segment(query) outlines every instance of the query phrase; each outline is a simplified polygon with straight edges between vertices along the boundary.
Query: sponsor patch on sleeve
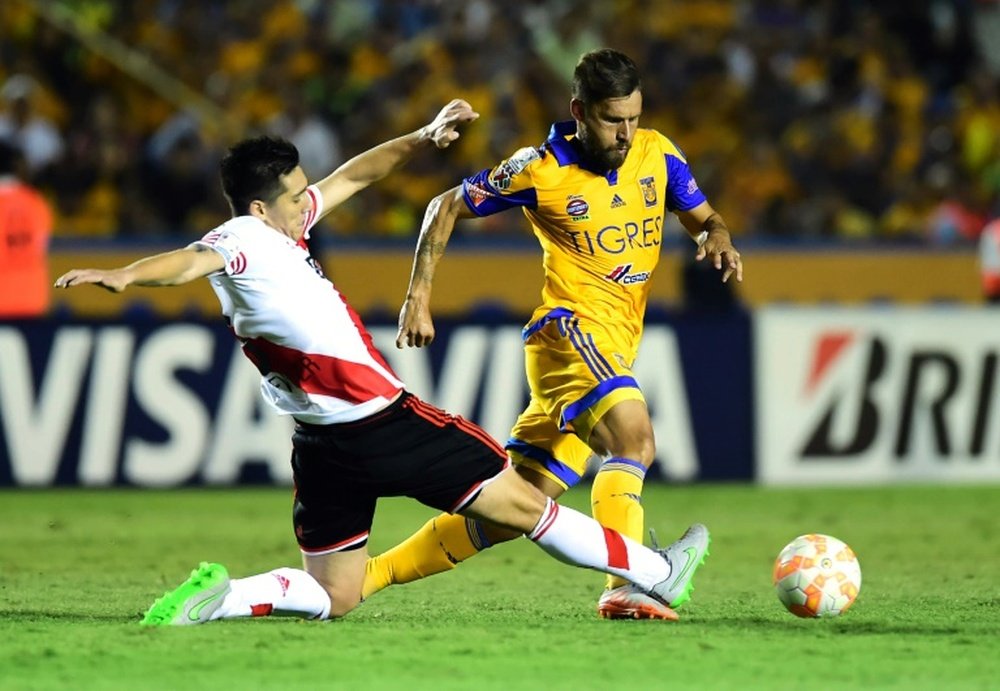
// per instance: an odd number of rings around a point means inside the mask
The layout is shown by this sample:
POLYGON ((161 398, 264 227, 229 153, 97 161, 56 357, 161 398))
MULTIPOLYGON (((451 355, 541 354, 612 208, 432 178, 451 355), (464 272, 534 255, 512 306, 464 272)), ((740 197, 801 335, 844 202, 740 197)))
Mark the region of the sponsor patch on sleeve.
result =
POLYGON ((515 152, 512 156, 493 169, 488 178, 488 182, 496 189, 502 191, 506 190, 510 187, 513 177, 519 174, 532 162, 541 158, 540 152, 535 147, 525 147, 515 152))
POLYGON ((232 274, 234 269, 241 263, 244 270, 246 262, 245 256, 241 250, 239 237, 235 233, 215 230, 208 233, 199 241, 221 254, 227 265, 226 273, 232 274))
POLYGON ((490 197, 495 196, 488 190, 481 185, 477 183, 466 180, 464 183, 465 187, 465 191, 469 199, 475 207, 479 207, 484 201, 490 197))

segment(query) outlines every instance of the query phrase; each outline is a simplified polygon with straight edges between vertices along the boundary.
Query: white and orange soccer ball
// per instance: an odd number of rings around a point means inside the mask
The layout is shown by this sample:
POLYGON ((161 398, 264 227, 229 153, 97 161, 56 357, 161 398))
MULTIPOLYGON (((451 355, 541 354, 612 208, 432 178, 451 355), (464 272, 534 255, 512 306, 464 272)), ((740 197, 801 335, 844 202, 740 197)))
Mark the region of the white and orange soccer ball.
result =
POLYGON ((837 616, 847 610, 855 601, 861 586, 861 570, 857 557, 851 548, 839 539, 821 534, 808 534, 797 537, 782 549, 775 562, 773 572, 773 582, 778 598, 791 613, 804 618, 823 618, 837 616))

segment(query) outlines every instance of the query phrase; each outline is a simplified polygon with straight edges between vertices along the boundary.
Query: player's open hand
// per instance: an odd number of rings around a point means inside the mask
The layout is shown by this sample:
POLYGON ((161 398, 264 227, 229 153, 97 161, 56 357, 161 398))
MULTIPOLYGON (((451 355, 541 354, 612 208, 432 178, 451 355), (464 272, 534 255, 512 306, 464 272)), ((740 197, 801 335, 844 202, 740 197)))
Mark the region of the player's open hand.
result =
POLYGON ((445 148, 459 137, 458 125, 470 122, 478 118, 479 114, 473 110, 470 104, 460 99, 455 99, 445 106, 438 114, 432 122, 425 126, 425 133, 438 148, 445 148))
POLYGON ((122 292, 129 284, 127 276, 122 271, 116 270, 74 269, 64 274, 57 279, 54 285, 58 288, 70 288, 78 285, 93 284, 113 292, 122 292))
POLYGON ((434 340, 435 331, 428 307, 412 298, 407 298, 400 312, 396 342, 396 347, 400 349, 407 347, 421 347, 429 344, 434 340))
POLYGON ((722 282, 727 282, 730 277, 735 274, 736 280, 742 283, 743 277, 743 267, 740 254, 733 245, 729 233, 725 231, 721 232, 710 232, 705 240, 700 244, 695 259, 700 261, 708 257, 716 269, 723 271, 722 282))

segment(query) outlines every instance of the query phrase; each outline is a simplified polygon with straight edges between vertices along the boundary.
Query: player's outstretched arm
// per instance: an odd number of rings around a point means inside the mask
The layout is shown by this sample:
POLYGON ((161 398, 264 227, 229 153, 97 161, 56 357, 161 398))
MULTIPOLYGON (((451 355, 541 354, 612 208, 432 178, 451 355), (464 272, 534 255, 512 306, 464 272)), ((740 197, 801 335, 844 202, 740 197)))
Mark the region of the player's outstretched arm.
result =
POLYGON ((699 244, 695 259, 700 261, 708 257, 716 269, 723 271, 722 281, 726 282, 733 274, 740 283, 743 279, 743 267, 740 254, 733 246, 730 233, 724 220, 706 201, 692 209, 677 214, 682 224, 691 236, 699 244))
POLYGON ((151 286, 179 285, 222 269, 225 265, 222 255, 206 246, 196 244, 185 248, 143 258, 127 266, 108 270, 92 269, 74 269, 59 277, 54 284, 58 288, 68 288, 80 285, 93 284, 114 292, 121 292, 130 285, 151 286))
POLYGON ((324 198, 323 215, 362 189, 384 177, 407 161, 420 148, 431 145, 444 149, 459 137, 458 126, 480 117, 465 100, 455 99, 445 106, 430 123, 413 132, 383 143, 350 159, 317 184, 324 198))
POLYGON ((397 348, 408 346, 422 347, 431 343, 434 337, 434 328, 429 308, 433 278, 436 267, 444 252, 457 220, 474 216, 464 201, 462 184, 432 199, 426 209, 417 245, 406 297, 400 313, 396 343, 397 348))

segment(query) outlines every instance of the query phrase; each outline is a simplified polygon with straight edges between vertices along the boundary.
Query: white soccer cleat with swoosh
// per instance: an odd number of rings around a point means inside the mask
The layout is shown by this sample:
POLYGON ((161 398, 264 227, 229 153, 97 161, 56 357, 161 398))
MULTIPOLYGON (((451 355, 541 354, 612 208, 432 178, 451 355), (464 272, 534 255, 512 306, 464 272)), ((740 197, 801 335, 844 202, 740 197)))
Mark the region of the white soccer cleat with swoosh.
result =
POLYGON ((706 526, 696 522, 677 541, 662 549, 656 544, 655 535, 650 531, 654 548, 670 565, 670 575, 663 581, 653 586, 650 591, 651 595, 655 596, 671 608, 677 608, 689 600, 693 589, 693 577, 698 568, 709 554, 710 535, 706 526))
POLYGON ((627 584, 616 588, 605 591, 600 597, 597 610, 600 617, 607 619, 648 619, 676 621, 679 617, 671 608, 661 602, 658 598, 648 594, 637 586, 632 584, 627 584))
POLYGON ((230 579, 226 568, 220 564, 202 562, 186 581, 154 602, 139 624, 149 626, 193 625, 204 623, 211 620, 213 614, 219 609, 230 590, 230 579))

